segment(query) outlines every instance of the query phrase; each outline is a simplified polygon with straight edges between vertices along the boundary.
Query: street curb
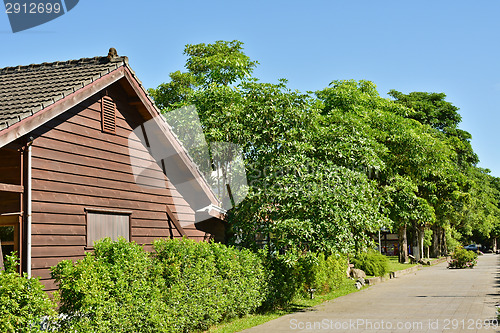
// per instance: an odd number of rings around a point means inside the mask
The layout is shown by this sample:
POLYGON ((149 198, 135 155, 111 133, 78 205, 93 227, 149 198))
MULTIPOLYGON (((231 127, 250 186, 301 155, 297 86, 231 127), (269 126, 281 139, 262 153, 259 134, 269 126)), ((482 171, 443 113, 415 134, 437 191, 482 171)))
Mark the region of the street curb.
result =
POLYGON ((434 259, 430 262, 430 266, 436 265, 440 263, 445 262, 447 261, 449 257, 441 257, 443 258, 434 259))
MULTIPOLYGON (((369 286, 384 282, 390 279, 396 278, 414 273, 423 267, 425 267, 424 266, 420 264, 403 270, 391 272, 383 276, 368 278, 365 281, 366 285, 370 285, 369 286)), ((440 258, 434 259, 430 261, 430 266, 433 266, 447 261, 449 257, 444 257, 440 258)))
POLYGON ((366 279, 366 284, 370 286, 373 285, 386 281, 390 279, 398 278, 402 276, 411 274, 417 271, 423 267, 424 266, 420 265, 420 264, 403 270, 391 272, 383 276, 375 277, 366 279))

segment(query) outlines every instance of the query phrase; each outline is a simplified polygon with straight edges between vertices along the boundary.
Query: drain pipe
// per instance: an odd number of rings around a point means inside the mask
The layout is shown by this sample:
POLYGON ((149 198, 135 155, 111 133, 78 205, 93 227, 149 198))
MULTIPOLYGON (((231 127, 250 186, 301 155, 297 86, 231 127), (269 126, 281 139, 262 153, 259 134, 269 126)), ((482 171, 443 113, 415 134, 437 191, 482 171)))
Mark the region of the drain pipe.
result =
POLYGON ((31 252, 32 234, 32 147, 33 139, 34 138, 30 137, 30 141, 27 145, 27 190, 26 188, 27 196, 27 255, 27 273, 28 277, 31 277, 31 264, 32 260, 31 256, 32 256, 31 252))

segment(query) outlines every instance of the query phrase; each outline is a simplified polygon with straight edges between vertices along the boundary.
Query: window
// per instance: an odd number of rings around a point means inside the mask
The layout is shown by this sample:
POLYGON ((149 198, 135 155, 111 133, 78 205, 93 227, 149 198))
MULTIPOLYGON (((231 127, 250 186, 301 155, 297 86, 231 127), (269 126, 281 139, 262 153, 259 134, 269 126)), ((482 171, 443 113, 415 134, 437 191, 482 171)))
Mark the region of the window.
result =
POLYGON ((129 241, 130 239, 130 218, 131 212, 107 210, 87 210, 87 247, 93 247, 94 242, 106 237, 116 240, 120 237, 122 237, 129 241))
POLYGON ((4 268, 3 260, 4 261, 5 260, 5 256, 11 254, 14 250, 14 246, 15 242, 14 239, 15 227, 13 226, 8 226, 0 225, 0 270, 4 268))
POLYGON ((107 133, 116 134, 116 106, 112 98, 108 96, 103 96, 101 100, 102 123, 102 131, 107 133))
POLYGON ((19 215, 16 214, 12 215, 0 215, 0 269, 2 269, 4 260, 6 255, 10 255, 13 251, 17 251, 17 255, 19 256, 19 215))

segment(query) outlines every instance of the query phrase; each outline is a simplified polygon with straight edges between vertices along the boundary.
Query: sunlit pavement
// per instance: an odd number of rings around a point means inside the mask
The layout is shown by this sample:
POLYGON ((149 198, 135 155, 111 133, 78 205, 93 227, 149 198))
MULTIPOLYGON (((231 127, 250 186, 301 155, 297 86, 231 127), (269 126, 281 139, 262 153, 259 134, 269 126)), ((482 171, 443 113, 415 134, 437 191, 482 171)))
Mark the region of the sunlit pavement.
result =
POLYGON ((487 254, 479 257, 477 266, 473 269, 447 269, 447 262, 431 267, 426 267, 413 274, 390 280, 381 284, 375 285, 364 290, 332 300, 305 311, 284 316, 264 324, 244 331, 245 332, 496 332, 500 330, 496 317, 496 304, 500 303, 498 292, 500 287, 500 270, 498 266, 500 255, 487 254))

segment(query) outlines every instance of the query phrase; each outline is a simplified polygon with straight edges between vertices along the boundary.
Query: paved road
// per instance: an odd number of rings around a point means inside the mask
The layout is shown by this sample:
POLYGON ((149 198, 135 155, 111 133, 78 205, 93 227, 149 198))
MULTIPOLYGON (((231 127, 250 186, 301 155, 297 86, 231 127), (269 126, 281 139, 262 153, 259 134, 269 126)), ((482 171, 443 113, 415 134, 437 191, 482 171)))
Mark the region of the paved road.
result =
POLYGON ((496 322, 495 305, 500 303, 500 272, 499 265, 500 255, 490 255, 480 256, 477 266, 473 269, 449 270, 446 263, 424 268, 413 274, 388 281, 368 288, 359 292, 344 296, 299 313, 290 314, 243 332, 275 333, 280 332, 500 332, 500 325, 496 322))

